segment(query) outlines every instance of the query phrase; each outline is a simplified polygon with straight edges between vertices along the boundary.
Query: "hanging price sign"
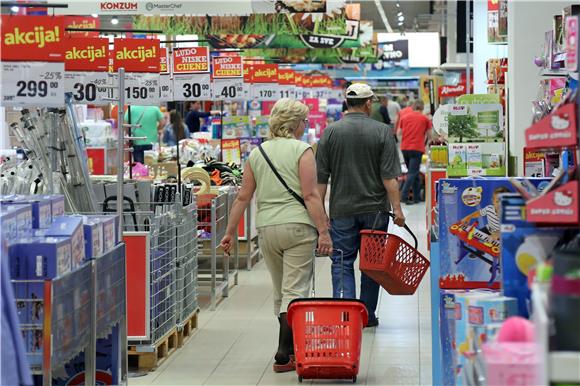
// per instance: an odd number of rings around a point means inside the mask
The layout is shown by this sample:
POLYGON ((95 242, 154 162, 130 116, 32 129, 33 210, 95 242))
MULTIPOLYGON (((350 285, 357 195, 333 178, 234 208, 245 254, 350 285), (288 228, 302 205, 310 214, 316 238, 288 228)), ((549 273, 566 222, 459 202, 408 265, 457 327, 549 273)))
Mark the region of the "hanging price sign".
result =
POLYGON ((278 64, 253 64, 250 71, 252 79, 252 85, 251 90, 252 98, 255 99, 265 101, 274 101, 279 99, 277 90, 278 82, 278 64))
POLYGON ((125 83, 124 94, 127 104, 136 105, 158 105, 160 101, 160 75, 157 73, 125 73, 125 83))
POLYGON ((59 107, 64 105, 64 63, 34 62, 2 62, 2 87, 0 87, 1 104, 4 106, 19 106, 32 105, 42 107, 59 107))
POLYGON ((160 101, 163 102, 173 101, 173 82, 169 74, 162 74, 161 73, 159 82, 160 86, 159 88, 160 90, 160 101))
POLYGON ((278 98, 287 98, 296 99, 297 97, 295 82, 296 82, 296 71, 289 69, 278 69, 278 85, 277 92, 278 98))
MULTIPOLYGON (((277 95, 279 99, 284 98, 296 99, 300 99, 301 98, 297 98, 297 91, 296 87, 290 86, 278 86, 277 90, 277 95)), ((302 96, 301 94, 300 97, 302 96)))
POLYGON ((244 84, 243 79, 237 79, 233 78, 231 79, 214 79, 214 82, 212 84, 212 99, 217 100, 244 100, 244 84))
POLYGON ((211 99, 212 91, 210 73, 206 74, 192 74, 174 75, 174 101, 185 101, 193 99, 209 100, 211 99))
POLYGON ((209 47, 193 47, 191 48, 182 48, 174 49, 173 54, 173 70, 174 74, 181 73, 209 73, 210 69, 209 58, 209 47))
POLYGON ((72 102, 78 104, 94 104, 98 105, 110 103, 106 98, 113 98, 114 94, 113 89, 100 87, 99 86, 112 86, 112 78, 109 73, 97 72, 78 72, 65 72, 65 90, 72 93, 72 102))

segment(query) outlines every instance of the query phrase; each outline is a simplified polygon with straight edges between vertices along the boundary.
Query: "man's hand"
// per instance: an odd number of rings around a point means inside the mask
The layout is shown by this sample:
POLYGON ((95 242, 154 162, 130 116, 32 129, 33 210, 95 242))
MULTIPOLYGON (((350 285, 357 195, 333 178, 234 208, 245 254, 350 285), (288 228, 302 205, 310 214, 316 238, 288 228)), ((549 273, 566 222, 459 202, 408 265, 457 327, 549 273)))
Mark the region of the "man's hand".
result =
POLYGON ((397 226, 402 227, 406 224, 405 223, 406 220, 402 210, 400 209, 395 209, 393 211, 395 218, 394 217, 394 222, 397 226))

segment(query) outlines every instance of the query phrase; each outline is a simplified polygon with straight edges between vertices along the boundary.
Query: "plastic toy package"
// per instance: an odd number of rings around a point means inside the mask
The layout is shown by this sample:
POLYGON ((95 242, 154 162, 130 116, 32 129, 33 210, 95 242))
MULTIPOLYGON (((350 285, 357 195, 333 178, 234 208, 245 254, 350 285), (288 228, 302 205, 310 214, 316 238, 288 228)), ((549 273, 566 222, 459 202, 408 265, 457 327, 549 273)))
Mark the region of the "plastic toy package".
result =
MULTIPOLYGON (((446 252, 440 261, 441 273, 439 284, 441 289, 466 289, 487 288, 500 289, 501 270, 500 225, 501 194, 516 192, 516 189, 508 178, 464 178, 462 179, 447 179, 441 180, 438 187, 439 219, 441 250, 446 252)), ((531 184, 540 190, 544 186, 548 184, 549 179, 531 179, 531 184)))

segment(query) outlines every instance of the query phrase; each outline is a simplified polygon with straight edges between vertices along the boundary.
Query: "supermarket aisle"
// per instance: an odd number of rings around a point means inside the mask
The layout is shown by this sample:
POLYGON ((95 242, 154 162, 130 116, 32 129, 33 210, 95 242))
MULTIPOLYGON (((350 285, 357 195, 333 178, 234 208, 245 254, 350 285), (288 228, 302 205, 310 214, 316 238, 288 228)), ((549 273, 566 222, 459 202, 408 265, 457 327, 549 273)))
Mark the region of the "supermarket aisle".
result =
MULTIPOLYGON (((232 290, 230 298, 223 302, 215 312, 203 310, 200 316, 200 328, 181 350, 175 353, 155 371, 143 377, 129 379, 129 385, 297 385, 296 373, 277 374, 272 372, 272 360, 277 339, 277 325, 272 314, 271 282, 265 266, 262 261, 250 272, 244 271, 240 272, 240 285, 232 290)), ((429 285, 427 276, 416 295, 393 297, 382 291, 379 308, 380 327, 373 329, 365 329, 360 370, 357 385, 431 385, 431 339, 429 285)), ((425 253, 425 205, 408 206, 408 223, 412 229, 417 230, 421 251, 425 253)), ((331 295, 330 263, 322 258, 317 261, 317 289, 320 296, 331 295)), ((315 381, 314 384, 335 384, 328 381, 315 381)), ((343 385, 349 382, 336 382, 343 385)))

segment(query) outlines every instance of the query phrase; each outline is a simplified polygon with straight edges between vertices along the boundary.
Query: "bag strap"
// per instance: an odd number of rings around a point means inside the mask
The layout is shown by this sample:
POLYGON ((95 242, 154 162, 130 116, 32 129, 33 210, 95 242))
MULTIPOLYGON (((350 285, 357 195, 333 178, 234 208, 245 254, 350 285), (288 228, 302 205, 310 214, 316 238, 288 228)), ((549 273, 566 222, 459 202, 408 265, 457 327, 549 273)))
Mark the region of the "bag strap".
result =
POLYGON ((295 191, 290 188, 283 178, 276 169, 270 159, 265 152, 261 144, 259 144, 258 148, 264 158, 273 172, 289 194, 293 196, 300 204, 306 208, 306 205, 304 199, 298 195, 295 191))

